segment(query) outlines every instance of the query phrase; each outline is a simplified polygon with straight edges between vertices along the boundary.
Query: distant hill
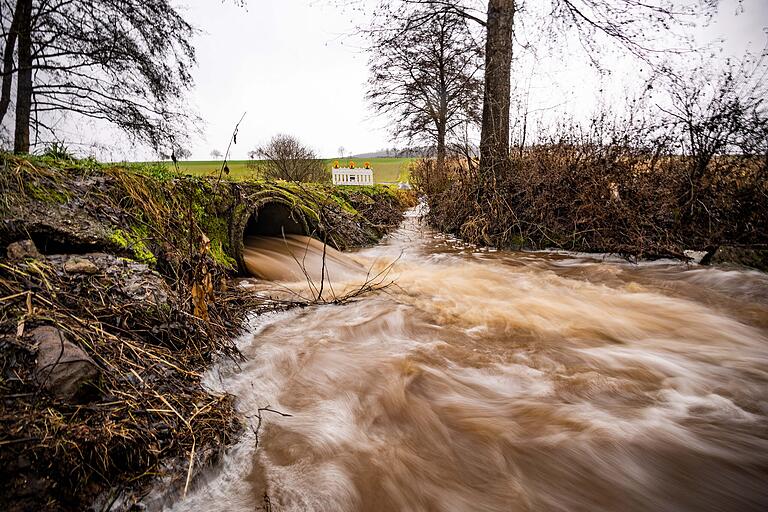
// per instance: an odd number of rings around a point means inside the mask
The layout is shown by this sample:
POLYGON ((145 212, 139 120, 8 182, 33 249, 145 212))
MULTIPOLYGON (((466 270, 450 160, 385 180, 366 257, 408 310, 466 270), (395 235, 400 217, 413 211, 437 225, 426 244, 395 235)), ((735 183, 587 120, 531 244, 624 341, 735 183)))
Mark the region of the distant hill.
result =
POLYGON ((414 148, 395 148, 381 149, 376 151, 356 154, 345 158, 358 159, 385 158, 417 158, 425 156, 430 153, 430 148, 426 147, 416 147, 414 148))

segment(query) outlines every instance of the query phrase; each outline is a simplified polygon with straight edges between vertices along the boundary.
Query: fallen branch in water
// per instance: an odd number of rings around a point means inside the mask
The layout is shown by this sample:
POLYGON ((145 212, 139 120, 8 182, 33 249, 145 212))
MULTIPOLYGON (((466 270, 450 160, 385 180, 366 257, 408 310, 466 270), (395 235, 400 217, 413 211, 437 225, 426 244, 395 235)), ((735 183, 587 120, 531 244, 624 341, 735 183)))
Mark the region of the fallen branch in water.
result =
MULTIPOLYGON (((342 294, 337 294, 328 274, 327 255, 328 240, 333 238, 333 229, 334 223, 329 220, 333 213, 341 214, 339 205, 329 199, 318 201, 318 227, 310 233, 309 238, 315 238, 322 241, 323 247, 321 262, 320 282, 316 283, 307 268, 306 257, 309 251, 310 242, 308 239, 301 262, 288 247, 285 230, 281 226, 281 234, 288 253, 302 272, 311 297, 305 296, 301 293, 286 286, 278 285, 283 291, 288 292, 292 298, 283 300, 270 296, 265 299, 281 302, 288 307, 321 304, 342 304, 370 292, 382 290, 393 284, 394 280, 385 282, 402 254, 382 270, 372 276, 373 266, 368 268, 363 282, 357 288, 342 294), (330 301, 324 295, 326 281, 331 293, 330 301)), ((296 186, 306 194, 311 195, 302 182, 296 182, 296 186)))
POLYGON ((272 409, 270 405, 265 406, 257 409, 256 417, 258 420, 256 427, 251 429, 255 436, 255 447, 258 448, 259 440, 259 433, 262 425, 263 419, 262 412, 269 412, 277 414, 283 417, 292 417, 292 414, 285 413, 272 409))
MULTIPOLYGON (((359 286, 348 292, 340 295, 336 293, 327 271, 326 259, 327 255, 327 243, 323 242, 323 247, 320 285, 318 286, 307 268, 306 257, 309 251, 309 241, 308 239, 301 261, 290 249, 283 230, 282 239, 288 253, 299 268, 307 283, 307 287, 312 296, 308 298, 299 292, 287 286, 278 284, 281 290, 290 294, 295 300, 283 300, 286 305, 342 304, 369 292, 382 290, 392 285, 394 281, 385 282, 395 265, 402 255, 402 253, 393 261, 383 269, 372 276, 373 266, 369 267, 366 272, 365 278, 359 286), (323 294, 326 278, 331 294, 331 300, 326 299, 323 294)), ((272 301, 281 301, 270 296, 264 299, 272 301)))
MULTIPOLYGON (((254 299, 261 303, 271 303, 280 308, 303 307, 314 305, 324 305, 329 304, 340 305, 351 301, 369 293, 383 291, 397 284, 395 279, 389 279, 390 274, 401 256, 400 256, 374 275, 372 267, 368 268, 364 280, 348 292, 337 295, 329 279, 328 284, 333 297, 328 298, 315 293, 310 297, 284 284, 278 283, 272 283, 274 288, 265 290, 268 295, 262 295, 257 292, 253 295, 254 299), (288 298, 281 299, 271 293, 287 294, 288 298)), ((301 268, 307 282, 310 291, 319 289, 303 264, 293 256, 295 262, 301 268)))

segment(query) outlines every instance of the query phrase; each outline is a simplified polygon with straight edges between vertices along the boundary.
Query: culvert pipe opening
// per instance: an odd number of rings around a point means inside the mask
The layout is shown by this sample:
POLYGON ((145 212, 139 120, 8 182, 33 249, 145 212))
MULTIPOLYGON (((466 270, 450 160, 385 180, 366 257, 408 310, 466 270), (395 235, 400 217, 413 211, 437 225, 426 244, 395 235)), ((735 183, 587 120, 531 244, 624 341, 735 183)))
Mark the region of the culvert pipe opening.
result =
POLYGON ((310 236, 308 226, 302 215, 283 203, 269 203, 256 210, 249 220, 244 233, 243 248, 243 264, 246 271, 252 276, 271 281, 302 282, 309 282, 318 287, 323 280, 334 282, 352 277, 356 278, 365 271, 362 266, 346 255, 317 239, 310 236))

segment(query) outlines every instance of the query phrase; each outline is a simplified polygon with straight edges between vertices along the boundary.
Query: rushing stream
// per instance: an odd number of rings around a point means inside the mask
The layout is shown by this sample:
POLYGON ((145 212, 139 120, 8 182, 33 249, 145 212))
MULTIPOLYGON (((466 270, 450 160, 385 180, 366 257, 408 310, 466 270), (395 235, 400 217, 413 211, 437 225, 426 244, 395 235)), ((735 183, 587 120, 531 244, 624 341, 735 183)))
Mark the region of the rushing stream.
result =
MULTIPOLYGON (((615 258, 561 253, 522 253, 475 249, 425 229, 411 216, 399 231, 375 247, 347 255, 332 254, 338 281, 372 267, 376 274, 393 262, 391 286, 342 305, 325 305, 256 317, 252 332, 239 342, 247 362, 219 368, 208 375, 209 386, 238 396, 240 410, 259 431, 247 434, 186 498, 171 507, 175 511, 321 510, 326 511, 733 511, 768 510, 768 275, 754 271, 693 266, 672 262, 631 264, 615 258), (268 406, 289 416, 258 409, 268 406)), ((260 247, 278 254, 262 271, 265 277, 276 268, 280 279, 305 278, 280 267, 280 246, 260 247)), ((283 253, 284 266, 296 262, 283 253)))

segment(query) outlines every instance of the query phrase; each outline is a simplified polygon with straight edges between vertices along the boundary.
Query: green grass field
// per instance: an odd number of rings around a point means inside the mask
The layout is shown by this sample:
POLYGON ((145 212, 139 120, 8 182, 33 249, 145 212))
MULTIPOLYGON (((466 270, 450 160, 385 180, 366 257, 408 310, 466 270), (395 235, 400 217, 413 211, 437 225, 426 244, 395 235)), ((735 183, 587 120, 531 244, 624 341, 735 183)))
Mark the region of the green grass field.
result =
MULTIPOLYGON (((408 165, 414 158, 374 158, 365 160, 354 160, 356 167, 363 167, 365 162, 369 162, 374 172, 374 182, 379 183, 392 183, 400 181, 407 181, 408 165)), ((209 175, 214 176, 218 175, 222 165, 221 161, 183 161, 178 164, 180 173, 201 176, 209 175)), ((239 161, 228 161, 230 179, 246 179, 254 177, 258 177, 258 173, 248 167, 248 163, 259 162, 251 160, 243 160, 239 161)), ((330 159, 325 161, 329 170, 335 161, 339 162, 340 167, 347 167, 351 159, 330 159)), ((173 166, 170 162, 166 163, 170 171, 173 166)))

